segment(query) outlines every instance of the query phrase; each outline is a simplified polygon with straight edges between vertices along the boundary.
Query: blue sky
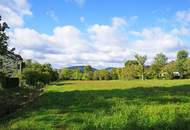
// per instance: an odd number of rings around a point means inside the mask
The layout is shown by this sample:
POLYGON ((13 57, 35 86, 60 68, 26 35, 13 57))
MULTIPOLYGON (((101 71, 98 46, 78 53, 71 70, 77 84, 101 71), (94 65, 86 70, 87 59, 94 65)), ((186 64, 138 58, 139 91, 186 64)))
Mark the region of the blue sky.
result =
POLYGON ((50 62, 54 67, 59 68, 64 66, 81 65, 89 64, 95 67, 103 68, 110 66, 122 66, 124 61, 129 59, 133 59, 134 54, 138 53, 144 55, 148 55, 149 59, 147 64, 151 63, 156 53, 163 52, 169 57, 169 61, 175 59, 176 50, 185 49, 189 50, 190 34, 190 0, 154 0, 156 1, 148 0, 55 0, 0 0, 0 11, 2 16, 8 23, 12 27, 9 31, 10 39, 10 46, 16 46, 18 52, 26 59, 30 58, 42 63, 50 62))
POLYGON ((138 23, 134 24, 132 28, 139 30, 146 27, 159 26, 165 26, 160 24, 158 19, 172 19, 175 17, 175 13, 180 10, 188 9, 190 4, 190 0, 174 0, 170 1, 162 0, 157 0, 153 1, 147 0, 87 0, 81 5, 71 0, 57 0, 56 2, 53 0, 46 0, 44 5, 44 0, 37 1, 35 0, 30 0, 29 2, 31 5, 33 17, 26 18, 26 22, 25 26, 28 27, 33 28, 41 32, 50 33, 53 28, 57 26, 68 25, 73 25, 83 29, 85 25, 100 24, 109 24, 112 17, 122 17, 126 19, 130 19, 130 17, 139 16, 138 23), (51 16, 47 17, 47 12, 53 12, 53 13, 57 19, 57 21, 51 18, 51 16), (85 17, 85 24, 80 23, 80 17, 85 17))

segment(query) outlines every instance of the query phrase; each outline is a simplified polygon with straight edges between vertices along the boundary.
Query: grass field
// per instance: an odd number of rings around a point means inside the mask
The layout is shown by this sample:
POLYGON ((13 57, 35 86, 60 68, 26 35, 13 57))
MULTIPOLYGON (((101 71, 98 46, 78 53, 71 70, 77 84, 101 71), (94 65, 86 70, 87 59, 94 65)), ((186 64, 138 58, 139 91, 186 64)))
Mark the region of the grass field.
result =
POLYGON ((73 81, 52 83, 52 85, 47 86, 42 94, 33 103, 29 105, 22 111, 20 111, 5 118, 0 120, 0 129, 35 130, 49 130, 53 129, 62 130, 73 130, 82 129, 91 130, 95 129, 99 130, 103 129, 107 130, 112 129, 147 130, 151 129, 158 130, 190 130, 190 80, 175 80, 171 81, 163 80, 152 80, 150 81, 73 81))

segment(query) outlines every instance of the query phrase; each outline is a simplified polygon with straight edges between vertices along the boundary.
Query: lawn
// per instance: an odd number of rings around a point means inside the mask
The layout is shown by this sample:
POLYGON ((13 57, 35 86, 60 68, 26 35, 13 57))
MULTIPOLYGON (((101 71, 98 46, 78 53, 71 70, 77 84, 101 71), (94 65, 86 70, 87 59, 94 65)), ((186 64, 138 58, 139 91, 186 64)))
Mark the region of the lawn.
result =
POLYGON ((159 130, 190 130, 190 80, 152 80, 148 81, 70 81, 53 83, 45 88, 44 92, 31 104, 25 107, 24 110, 19 111, 7 117, 0 120, 0 129, 11 129, 24 130, 28 129, 33 130, 50 130, 54 129, 61 130, 76 130, 80 129, 89 130, 98 129, 96 130, 106 129, 104 130, 112 129, 147 130, 152 129, 159 130))

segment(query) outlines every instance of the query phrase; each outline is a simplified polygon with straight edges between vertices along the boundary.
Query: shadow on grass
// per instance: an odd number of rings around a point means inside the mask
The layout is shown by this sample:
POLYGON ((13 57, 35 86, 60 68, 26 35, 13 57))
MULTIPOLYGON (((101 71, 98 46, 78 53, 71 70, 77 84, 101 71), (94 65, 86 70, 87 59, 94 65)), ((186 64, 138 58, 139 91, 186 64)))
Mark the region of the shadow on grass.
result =
MULTIPOLYGON (((58 114, 64 114, 68 113, 72 116, 74 114, 78 114, 85 113, 94 114, 98 111, 103 111, 111 115, 113 114, 113 106, 117 107, 117 102, 121 101, 126 105, 124 106, 136 105, 138 109, 131 112, 132 115, 139 110, 143 105, 158 105, 177 104, 181 104, 190 103, 190 85, 179 85, 181 86, 165 87, 141 87, 126 89, 101 90, 76 91, 64 92, 49 92, 45 93, 38 98, 26 111, 26 113, 30 113, 35 111, 43 111, 56 109, 60 110, 58 114)), ((167 129, 165 128, 172 129, 190 129, 190 118, 180 114, 181 113, 176 113, 174 121, 169 123, 167 122, 159 122, 155 124, 151 125, 141 125, 137 124, 138 117, 131 115, 130 121, 123 126, 122 129, 167 129)), ((61 126, 60 122, 64 122, 60 119, 57 120, 58 123, 55 127, 65 128, 68 125, 73 123, 75 124, 80 123, 78 124, 82 124, 87 120, 83 120, 79 115, 78 117, 67 119, 61 126)), ((94 126, 94 124, 89 124, 83 129, 96 129, 101 128, 105 130, 106 126, 94 126)), ((38 121, 47 121, 52 120, 53 116, 49 118, 45 116, 46 117, 39 119, 35 119, 38 121)), ((3 120, 5 121, 2 122, 7 123, 17 116, 3 120)), ((22 119, 26 118, 26 115, 23 114, 22 119)))
POLYGON ((27 88, 17 87, 15 88, 8 88, 10 89, 5 88, 0 91, 0 118, 15 112, 19 109, 20 109, 25 106, 26 106, 28 102, 31 102, 33 98, 38 96, 40 92, 39 90, 27 88))
MULTIPOLYGON (((148 88, 144 87, 140 87, 128 89, 123 89, 103 90, 95 90, 79 91, 59 92, 51 92, 45 93, 39 97, 37 102, 36 102, 34 106, 43 107, 47 109, 54 107, 59 107, 63 104, 65 109, 65 107, 76 106, 82 106, 80 105, 88 106, 86 105, 92 106, 93 109, 95 107, 100 104, 98 103, 97 105, 97 103, 93 105, 93 102, 102 98, 103 99, 120 98, 124 98, 129 103, 134 103, 137 101, 143 103, 155 103, 159 104, 178 103, 189 103, 190 93, 190 85, 180 85, 182 86, 166 87, 154 87, 148 88), (47 100, 48 98, 48 102, 46 102, 47 100)), ((102 104, 104 104, 104 106, 109 107, 103 103, 99 103, 102 104)))
POLYGON ((52 83, 49 85, 61 86, 74 84, 75 83, 69 82, 64 83, 66 82, 54 82, 56 83, 52 83))

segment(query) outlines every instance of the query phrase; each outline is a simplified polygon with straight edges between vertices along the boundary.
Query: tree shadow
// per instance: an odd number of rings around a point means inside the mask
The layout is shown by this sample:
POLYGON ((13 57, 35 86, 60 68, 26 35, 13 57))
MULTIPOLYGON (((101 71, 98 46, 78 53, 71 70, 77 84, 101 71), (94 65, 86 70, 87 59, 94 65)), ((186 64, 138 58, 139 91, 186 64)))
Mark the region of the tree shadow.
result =
POLYGON ((15 112, 19 109, 20 109, 25 106, 26 106, 28 102, 30 102, 36 97, 39 95, 40 91, 37 89, 27 88, 17 87, 15 88, 4 88, 4 89, 0 91, 0 118, 15 112))
MULTIPOLYGON (((37 102, 33 104, 35 105, 33 106, 39 105, 39 107, 45 107, 45 109, 48 109, 52 107, 59 107, 60 105, 64 105, 64 107, 76 106, 81 105, 87 106, 88 105, 93 107, 100 106, 97 104, 102 104, 101 102, 97 102, 94 106, 92 101, 95 101, 103 99, 120 98, 125 99, 130 103, 134 103, 137 101, 139 101, 143 103, 155 103, 159 104, 178 103, 189 103, 190 93, 190 85, 179 85, 181 86, 165 87, 149 87, 151 88, 145 87, 139 87, 127 89, 123 89, 103 90, 91 90, 83 91, 75 90, 77 91, 57 92, 51 92, 45 93, 39 97, 37 102), (44 102, 47 100, 48 98, 48 102, 44 102)), ((107 108, 107 105, 103 105, 106 106, 107 108)))
MULTIPOLYGON (((127 89, 100 90, 75 91, 59 92, 48 92, 43 94, 36 99, 25 111, 26 113, 37 112, 42 113, 47 110, 53 110, 55 109, 60 111, 57 113, 62 115, 68 113, 71 115, 75 114, 84 113, 94 114, 98 111, 103 111, 107 113, 111 113, 113 106, 117 106, 116 102, 123 101, 125 106, 135 105, 139 108, 146 104, 162 105, 173 104, 181 104, 190 103, 190 85, 179 85, 181 86, 165 87, 139 87, 127 89)), ((168 127, 170 129, 181 129, 183 128, 190 129, 190 118, 183 117, 185 116, 179 114, 181 113, 176 113, 176 117, 174 121, 169 124, 165 122, 160 122, 151 126, 142 126, 136 123, 138 117, 132 116, 131 122, 127 124, 124 129, 147 129, 164 128, 168 127)), ((80 117, 76 117, 66 120, 62 125, 58 123, 56 127, 64 128, 71 123, 82 123, 86 122, 80 117)), ((44 118, 36 119, 36 121, 48 121, 52 119, 44 115, 44 118)), ((11 120, 18 117, 15 116, 4 119, 3 123, 7 123, 11 120)), ((95 125, 89 125, 84 129, 98 129, 93 127, 95 125)), ((25 118, 31 115, 23 114, 21 118, 25 118)), ((57 122, 63 122, 62 119, 57 119, 57 122)))
POLYGON ((51 83, 50 85, 61 86, 75 84, 72 82, 53 82, 55 83, 51 83))

